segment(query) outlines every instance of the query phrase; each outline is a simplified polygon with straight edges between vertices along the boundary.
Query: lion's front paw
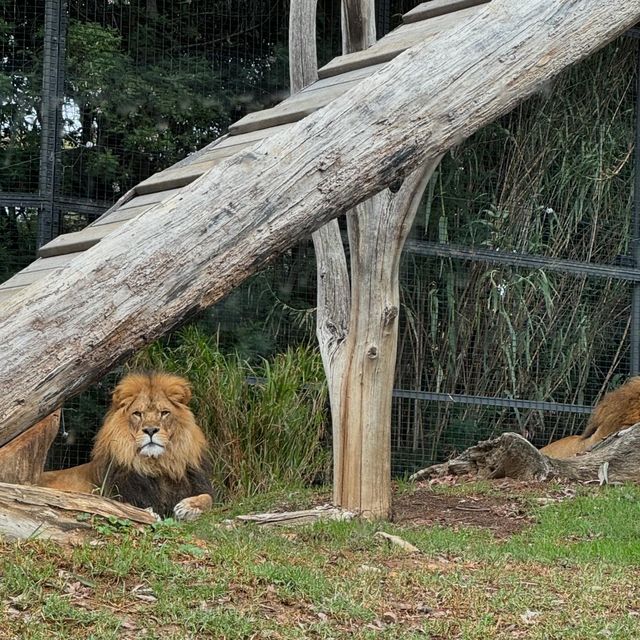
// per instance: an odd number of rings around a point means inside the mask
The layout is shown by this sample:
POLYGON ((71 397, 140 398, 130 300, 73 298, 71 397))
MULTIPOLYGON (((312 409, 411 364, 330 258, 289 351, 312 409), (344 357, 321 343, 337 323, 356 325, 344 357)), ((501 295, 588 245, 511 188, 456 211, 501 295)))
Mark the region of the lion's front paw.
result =
POLYGON ((192 521, 196 519, 205 511, 211 507, 212 501, 210 496, 206 494, 189 497, 182 500, 174 506, 174 514, 177 520, 192 521))

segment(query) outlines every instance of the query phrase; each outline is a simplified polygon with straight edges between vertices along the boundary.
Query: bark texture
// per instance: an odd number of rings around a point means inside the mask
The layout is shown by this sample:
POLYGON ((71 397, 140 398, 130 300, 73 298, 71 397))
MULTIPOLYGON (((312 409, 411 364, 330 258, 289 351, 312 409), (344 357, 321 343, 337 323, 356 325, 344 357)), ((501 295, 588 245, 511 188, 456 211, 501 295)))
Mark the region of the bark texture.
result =
POLYGON ((334 442, 334 455, 337 474, 334 478, 334 500, 337 505, 373 518, 388 518, 391 507, 391 422, 392 394, 396 363, 399 313, 399 265, 403 246, 411 227, 426 185, 440 159, 436 158, 408 177, 396 193, 387 189, 349 213, 348 221, 351 256, 351 310, 348 336, 344 348, 344 359, 340 393, 340 439, 334 442))
POLYGON ((211 169, 183 191, 121 227, 95 247, 75 259, 61 275, 55 273, 23 290, 2 307, 0 322, 0 445, 9 441, 139 348, 172 328, 184 318, 213 304, 274 257, 343 212, 409 174, 538 90, 565 67, 585 57, 640 20, 640 4, 633 0, 575 0, 571 2, 495 0, 457 27, 407 51, 322 110, 211 169))
POLYGON ((415 473, 410 479, 417 480, 452 475, 470 475, 486 479, 491 479, 508 477, 525 480, 547 480, 555 478, 562 478, 579 481, 600 481, 605 473, 607 482, 640 482, 640 423, 602 441, 583 454, 564 460, 548 458, 517 433, 506 433, 497 438, 482 442, 468 449, 456 458, 442 464, 432 466, 415 473))
POLYGON ((318 79, 317 68, 316 29, 316 14, 317 0, 291 0, 289 22, 289 61, 290 91, 292 95, 297 93, 318 79))

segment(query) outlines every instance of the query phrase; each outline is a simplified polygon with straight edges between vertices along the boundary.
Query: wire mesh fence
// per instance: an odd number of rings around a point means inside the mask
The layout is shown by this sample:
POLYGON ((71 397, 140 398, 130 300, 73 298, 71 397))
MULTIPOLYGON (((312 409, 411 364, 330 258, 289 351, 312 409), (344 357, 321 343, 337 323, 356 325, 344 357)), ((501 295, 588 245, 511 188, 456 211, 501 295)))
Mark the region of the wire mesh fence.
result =
MULTIPOLYGON (((640 280, 634 255, 632 207, 637 45, 625 36, 595 56, 563 74, 544 92, 450 151, 432 179, 415 222, 401 265, 401 316, 393 412, 393 472, 399 475, 442 459, 486 437, 511 429, 526 435, 537 446, 582 429, 593 404, 606 391, 638 371, 640 328, 632 311, 640 280)), ((273 105, 287 94, 287 2, 131 2, 97 1, 69 2, 58 201, 62 232, 77 231, 133 185, 208 143, 246 112, 273 105)), ((38 204, 29 207, 28 195, 38 196, 40 128, 36 119, 42 83, 44 3, 0 2, 1 80, 10 98, 2 102, 0 202, 0 278, 5 279, 32 261, 38 237, 38 204), (21 192, 23 198, 5 206, 7 193, 21 192)), ((272 357, 290 345, 315 342, 316 263, 311 242, 290 250, 195 321, 226 352, 236 352, 251 362, 272 357)), ((118 376, 117 371, 65 406, 63 430, 51 453, 50 465, 57 467, 84 462, 118 376)), ((321 64, 340 52, 339 2, 318 3, 318 48, 321 64)), ((419 2, 379 3, 379 31, 398 24, 400 16, 419 2)))

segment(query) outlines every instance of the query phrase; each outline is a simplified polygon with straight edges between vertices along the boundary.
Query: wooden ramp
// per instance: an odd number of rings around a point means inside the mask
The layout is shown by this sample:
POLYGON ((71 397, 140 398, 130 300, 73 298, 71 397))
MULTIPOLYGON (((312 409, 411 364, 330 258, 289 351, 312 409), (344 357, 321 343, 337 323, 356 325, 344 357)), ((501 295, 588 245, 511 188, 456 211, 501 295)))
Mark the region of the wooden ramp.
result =
POLYGON ((372 74, 403 51, 444 31, 476 12, 487 0, 432 0, 418 6, 403 16, 403 24, 366 50, 337 57, 320 69, 318 81, 272 108, 249 114, 231 126, 227 134, 169 168, 150 177, 133 188, 96 221, 81 231, 61 235, 39 249, 37 260, 0 285, 0 305, 30 284, 48 275, 53 271, 63 269, 78 255, 96 244, 121 225, 174 195, 216 164, 239 151, 283 130, 313 112, 325 106, 364 78, 372 74))

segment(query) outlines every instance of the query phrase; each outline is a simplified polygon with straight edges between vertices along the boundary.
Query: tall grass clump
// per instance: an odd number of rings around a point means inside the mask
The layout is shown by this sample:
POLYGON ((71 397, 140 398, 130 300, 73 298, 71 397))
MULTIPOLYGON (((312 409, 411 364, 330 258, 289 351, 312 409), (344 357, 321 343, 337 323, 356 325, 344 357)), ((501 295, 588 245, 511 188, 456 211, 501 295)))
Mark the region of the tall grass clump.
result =
POLYGON ((328 468, 330 453, 327 447, 327 393, 321 359, 318 352, 310 347, 298 346, 253 365, 236 354, 225 354, 220 351, 216 339, 195 326, 188 326, 175 335, 170 346, 157 341, 130 361, 129 367, 170 371, 186 376, 191 382, 193 390, 192 406, 198 422, 208 436, 214 471, 214 481, 228 497, 246 496, 278 487, 300 486, 321 479, 328 468))

